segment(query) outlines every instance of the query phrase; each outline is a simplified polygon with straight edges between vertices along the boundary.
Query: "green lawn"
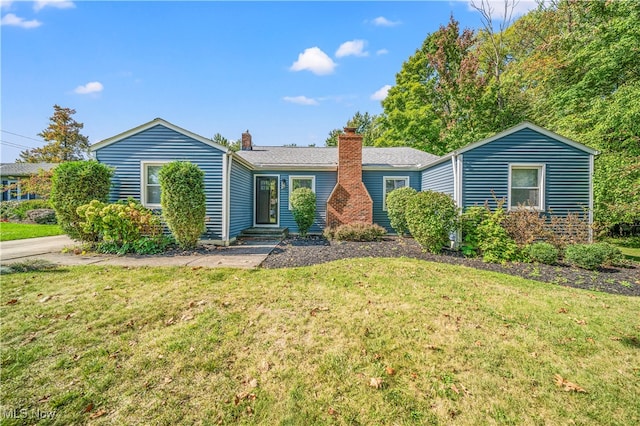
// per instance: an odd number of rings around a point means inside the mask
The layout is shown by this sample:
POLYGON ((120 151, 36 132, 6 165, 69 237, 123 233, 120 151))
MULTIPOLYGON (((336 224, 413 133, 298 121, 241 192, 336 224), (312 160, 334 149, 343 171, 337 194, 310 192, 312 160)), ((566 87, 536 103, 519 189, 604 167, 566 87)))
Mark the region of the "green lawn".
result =
MULTIPOLYGON (((24 409, 28 415, 56 414, 53 420, 42 420, 39 424, 241 424, 461 424, 640 424, 640 298, 617 296, 555 286, 485 271, 408 259, 351 259, 312 267, 278 270, 249 270, 177 268, 72 267, 50 271, 3 275, 0 307, 1 413, 24 409)), ((2 424, 21 424, 22 420, 5 419, 2 424)))
POLYGON ((640 262, 640 248, 636 248, 619 246, 620 249, 625 256, 626 257, 637 262, 640 262))
POLYGON ((0 241, 6 241, 39 237, 59 235, 64 234, 58 225, 49 225, 27 224, 4 222, 0 222, 0 241))

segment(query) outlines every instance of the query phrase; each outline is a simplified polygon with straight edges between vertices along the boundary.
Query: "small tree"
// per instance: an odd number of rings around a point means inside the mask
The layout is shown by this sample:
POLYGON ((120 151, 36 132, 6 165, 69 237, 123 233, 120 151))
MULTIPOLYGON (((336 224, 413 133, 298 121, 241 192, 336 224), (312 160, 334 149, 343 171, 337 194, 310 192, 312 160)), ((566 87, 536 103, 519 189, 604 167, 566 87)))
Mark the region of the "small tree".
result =
POLYGON ((113 170, 106 165, 93 161, 77 161, 63 163, 55 168, 52 179, 50 202, 56 212, 57 219, 63 231, 73 239, 85 241, 97 241, 98 235, 84 231, 81 225, 81 218, 77 212, 77 208, 94 200, 106 202, 108 197, 113 170))
POLYGON ((182 161, 175 161, 165 165, 160 169, 159 176, 161 191, 161 202, 162 212, 168 226, 180 247, 184 249, 192 249, 196 247, 198 240, 205 229, 205 218, 206 210, 204 186, 204 172, 195 164, 182 161))
POLYGON ((313 224, 315 218, 316 208, 316 194, 309 188, 302 187, 296 189, 291 193, 290 198, 292 209, 292 213, 298 227, 299 232, 301 236, 306 236, 309 229, 313 224))
POLYGON ((406 218, 406 210, 408 201, 418 192, 414 188, 408 187, 403 187, 394 190, 389 193, 386 198, 387 214, 390 220, 391 225, 401 237, 402 236, 409 231, 406 218))
POLYGON ((452 198, 448 195, 443 193, 432 191, 424 191, 416 194, 408 200, 406 211, 406 218, 409 229, 412 235, 421 246, 428 251, 434 253, 439 253, 443 247, 447 246, 450 240, 450 234, 456 230, 456 226, 458 210, 452 198))
POLYGON ((50 120, 49 126, 37 135, 49 142, 42 147, 26 150, 21 152, 19 162, 37 163, 40 162, 50 162, 54 163, 80 160, 84 159, 89 147, 89 142, 87 136, 81 134, 80 131, 84 125, 75 121, 71 116, 77 112, 73 109, 63 108, 58 105, 54 105, 54 113, 50 120))

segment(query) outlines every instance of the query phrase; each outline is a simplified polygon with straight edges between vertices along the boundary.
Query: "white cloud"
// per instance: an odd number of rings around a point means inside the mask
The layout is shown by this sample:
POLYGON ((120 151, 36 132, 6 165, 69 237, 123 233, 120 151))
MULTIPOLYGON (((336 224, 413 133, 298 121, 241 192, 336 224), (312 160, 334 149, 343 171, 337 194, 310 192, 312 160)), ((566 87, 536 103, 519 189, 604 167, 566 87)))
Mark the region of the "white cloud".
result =
POLYGON ((390 85, 386 85, 381 88, 371 95, 370 99, 380 101, 384 100, 392 86, 390 85))
POLYGON ((0 8, 10 8, 13 2, 12 0, 0 0, 0 8))
POLYGON ((337 65, 327 54, 317 47, 306 48, 304 52, 299 54, 298 60, 294 62, 290 68, 293 71, 298 71, 307 70, 312 72, 317 75, 325 75, 333 73, 334 70, 337 65))
POLYGON ((87 94, 98 93, 102 91, 104 87, 103 86, 100 82, 90 82, 86 84, 79 86, 74 90, 75 93, 80 94, 87 94))
POLYGON ((315 99, 306 97, 307 96, 297 96, 293 97, 285 96, 283 99, 284 101, 300 105, 318 105, 318 103, 315 99))
POLYGON ((34 7, 34 11, 39 11, 46 7, 52 7, 60 9, 66 9, 75 7, 74 1, 64 0, 41 0, 35 2, 34 7))
POLYGON ((376 55, 384 55, 389 53, 390 52, 386 49, 380 49, 376 51, 376 55))
POLYGON ((382 16, 372 19, 372 23, 376 26, 392 27, 398 25, 402 22, 398 21, 392 21, 382 16))
POLYGON ((23 18, 19 17, 12 13, 7 13, 0 21, 1 26, 15 26, 27 29, 39 27, 42 23, 36 19, 27 21, 23 18))
MULTIPOLYGON (((505 0, 467 0, 468 10, 473 11, 477 11, 472 5, 481 6, 484 4, 489 5, 491 18, 500 21, 503 19, 505 10, 505 0)), ((538 5, 537 1, 533 0, 508 0, 507 6, 508 8, 513 7, 512 18, 516 18, 525 14, 532 10, 536 9, 538 5)), ((545 0, 546 4, 549 0, 545 0)))
POLYGON ((363 40, 353 40, 342 43, 336 52, 335 56, 338 58, 342 57, 351 56, 355 56, 362 57, 370 55, 368 52, 364 51, 364 49, 366 42, 363 40))

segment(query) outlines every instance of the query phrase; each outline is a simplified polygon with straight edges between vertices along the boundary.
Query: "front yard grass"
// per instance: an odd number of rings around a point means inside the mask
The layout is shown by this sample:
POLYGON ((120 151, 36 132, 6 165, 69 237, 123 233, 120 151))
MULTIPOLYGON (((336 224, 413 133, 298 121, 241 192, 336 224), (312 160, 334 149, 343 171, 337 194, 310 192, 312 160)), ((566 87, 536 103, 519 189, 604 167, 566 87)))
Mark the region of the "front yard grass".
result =
POLYGON ((22 223, 0 222, 0 241, 6 241, 23 239, 48 236, 61 235, 64 234, 58 225, 23 224, 22 223))
POLYGON ((350 259, 311 267, 271 270, 243 270, 188 268, 72 267, 50 271, 3 275, 0 305, 1 341, 0 350, 3 424, 22 424, 12 413, 44 417, 39 424, 268 424, 586 424, 640 424, 640 299, 571 289, 489 272, 410 259, 350 259))

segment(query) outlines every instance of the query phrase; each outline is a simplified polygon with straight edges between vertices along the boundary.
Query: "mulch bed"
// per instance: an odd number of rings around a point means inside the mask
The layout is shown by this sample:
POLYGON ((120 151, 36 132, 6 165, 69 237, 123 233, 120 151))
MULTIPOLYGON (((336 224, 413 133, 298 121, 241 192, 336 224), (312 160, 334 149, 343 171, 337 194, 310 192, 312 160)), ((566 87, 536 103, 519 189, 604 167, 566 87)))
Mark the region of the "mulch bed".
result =
POLYGON ((321 237, 311 237, 305 238, 294 237, 283 240, 260 265, 265 268, 278 268, 314 265, 341 259, 360 257, 403 257, 421 259, 429 261, 467 266, 478 269, 494 271, 535 280, 569 287, 592 290, 621 295, 640 296, 640 264, 630 262, 627 268, 604 268, 594 271, 585 270, 562 264, 552 266, 541 264, 518 263, 500 264, 485 263, 480 259, 465 258, 458 252, 448 252, 438 255, 423 252, 418 243, 410 238, 386 237, 380 242, 341 242, 329 241, 321 237))

